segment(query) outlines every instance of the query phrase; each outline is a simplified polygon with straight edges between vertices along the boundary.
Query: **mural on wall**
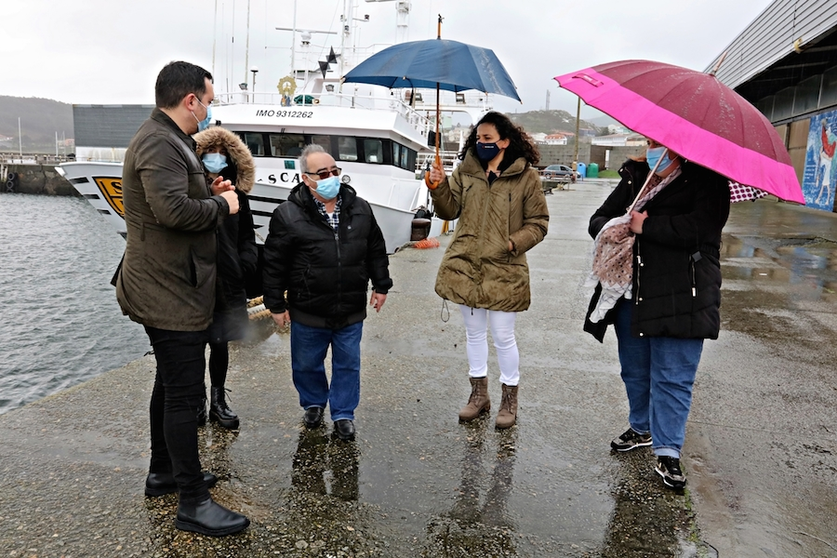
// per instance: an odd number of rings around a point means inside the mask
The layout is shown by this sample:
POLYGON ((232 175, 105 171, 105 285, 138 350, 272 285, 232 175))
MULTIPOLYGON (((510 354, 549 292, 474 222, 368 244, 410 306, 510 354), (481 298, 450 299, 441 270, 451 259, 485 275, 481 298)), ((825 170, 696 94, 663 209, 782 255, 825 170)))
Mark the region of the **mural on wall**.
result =
POLYGON ((837 180, 837 163, 834 158, 837 147, 837 110, 811 117, 807 146, 805 167, 802 186, 806 206, 831 211, 833 210, 837 180))

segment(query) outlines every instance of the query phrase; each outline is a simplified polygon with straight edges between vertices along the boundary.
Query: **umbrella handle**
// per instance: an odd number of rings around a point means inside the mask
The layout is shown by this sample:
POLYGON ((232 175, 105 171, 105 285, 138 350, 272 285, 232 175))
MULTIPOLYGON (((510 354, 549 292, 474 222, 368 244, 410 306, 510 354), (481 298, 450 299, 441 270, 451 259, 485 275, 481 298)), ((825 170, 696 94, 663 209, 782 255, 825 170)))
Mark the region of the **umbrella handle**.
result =
MULTIPOLYGON (((440 154, 439 123, 440 125, 440 85, 437 81, 436 86, 436 108, 435 131, 435 156, 434 165, 442 169, 440 154)), ((434 183, 429 179, 429 171, 425 176, 425 185, 431 190, 435 190, 441 183, 441 181, 434 183)), ((440 38, 441 23, 442 19, 440 14, 439 19, 439 37, 436 39, 440 38)))
POLYGON ((631 213, 643 194, 644 194, 647 186, 659 166, 660 162, 662 162, 663 158, 667 156, 669 152, 667 147, 663 153, 649 173, 643 185, 640 189, 637 195, 631 204, 627 209, 626 213, 629 214, 631 213))
MULTIPOLYGON (((441 183, 441 180, 437 182, 432 182, 429 176, 429 171, 425 174, 424 178, 426 186, 431 190, 435 190, 441 183)), ((434 166, 437 165, 441 167, 441 159, 438 152, 435 154, 434 166)))

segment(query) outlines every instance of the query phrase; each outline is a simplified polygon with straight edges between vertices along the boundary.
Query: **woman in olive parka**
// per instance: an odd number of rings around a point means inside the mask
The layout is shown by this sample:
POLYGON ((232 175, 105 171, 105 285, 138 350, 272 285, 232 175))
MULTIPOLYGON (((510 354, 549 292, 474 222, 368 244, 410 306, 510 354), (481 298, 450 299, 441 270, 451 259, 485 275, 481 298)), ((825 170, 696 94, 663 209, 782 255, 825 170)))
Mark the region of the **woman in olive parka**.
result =
POLYGON ((525 253, 543 239, 547 232, 548 211, 538 171, 532 167, 539 162, 538 150, 524 131, 503 114, 490 112, 484 115, 472 130, 460 155, 461 163, 448 178, 440 165, 434 165, 430 171, 430 180, 437 186, 431 190, 436 215, 447 220, 457 220, 454 235, 445 253, 438 272, 435 290, 443 298, 459 305, 465 323, 471 392, 468 402, 458 415, 461 421, 471 421, 490 409, 487 378, 487 331, 490 327, 498 358, 502 388, 502 399, 496 422, 496 428, 507 428, 516 424, 519 375, 519 354, 514 333, 516 314, 529 308, 530 302, 529 272, 525 253))

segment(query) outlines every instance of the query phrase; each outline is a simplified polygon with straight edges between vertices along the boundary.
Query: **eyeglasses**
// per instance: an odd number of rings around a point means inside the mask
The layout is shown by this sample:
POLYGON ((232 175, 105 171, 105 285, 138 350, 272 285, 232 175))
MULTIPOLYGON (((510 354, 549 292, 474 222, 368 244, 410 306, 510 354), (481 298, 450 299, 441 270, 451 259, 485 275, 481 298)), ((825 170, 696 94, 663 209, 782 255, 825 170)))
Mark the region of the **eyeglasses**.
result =
POLYGON ((313 172, 306 172, 305 174, 318 176, 322 180, 326 179, 332 176, 336 176, 334 177, 340 176, 342 169, 337 167, 330 169, 325 169, 313 172))

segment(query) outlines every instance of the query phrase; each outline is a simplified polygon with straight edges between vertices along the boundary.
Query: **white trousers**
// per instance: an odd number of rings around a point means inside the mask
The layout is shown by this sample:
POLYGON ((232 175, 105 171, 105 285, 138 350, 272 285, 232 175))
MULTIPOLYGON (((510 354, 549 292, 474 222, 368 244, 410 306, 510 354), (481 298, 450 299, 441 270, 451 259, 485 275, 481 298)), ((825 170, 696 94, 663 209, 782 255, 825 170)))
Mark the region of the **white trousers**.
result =
POLYGON ((487 377, 488 344, 487 339, 487 330, 489 326, 496 350, 500 372, 500 381, 509 386, 517 386, 519 381, 519 354, 514 332, 516 313, 510 312, 491 311, 484 309, 474 309, 464 305, 459 305, 466 328, 466 350, 470 367, 469 376, 475 378, 487 377))

